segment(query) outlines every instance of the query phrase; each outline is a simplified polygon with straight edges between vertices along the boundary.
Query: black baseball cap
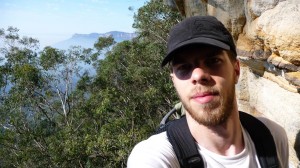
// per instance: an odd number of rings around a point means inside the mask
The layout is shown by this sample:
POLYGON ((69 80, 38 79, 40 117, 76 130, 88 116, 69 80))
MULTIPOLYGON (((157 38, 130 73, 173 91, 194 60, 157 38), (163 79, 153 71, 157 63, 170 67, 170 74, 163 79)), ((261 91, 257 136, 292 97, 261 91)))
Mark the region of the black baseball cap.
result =
POLYGON ((194 16, 185 19, 179 23, 174 26, 171 30, 169 34, 169 38, 167 44, 167 54, 162 62, 161 66, 164 66, 173 59, 175 52, 184 47, 191 45, 199 44, 215 46, 223 49, 232 51, 236 57, 236 48, 231 34, 219 20, 212 16, 194 16))

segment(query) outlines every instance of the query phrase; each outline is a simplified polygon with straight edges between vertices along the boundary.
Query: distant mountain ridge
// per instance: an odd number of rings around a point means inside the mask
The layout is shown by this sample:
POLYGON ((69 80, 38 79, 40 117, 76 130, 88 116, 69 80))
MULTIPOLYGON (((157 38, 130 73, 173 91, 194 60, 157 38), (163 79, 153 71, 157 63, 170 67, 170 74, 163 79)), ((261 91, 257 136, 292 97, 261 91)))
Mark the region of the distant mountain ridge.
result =
POLYGON ((130 33, 118 31, 109 31, 111 32, 103 33, 99 33, 81 34, 74 34, 71 38, 54 44, 52 47, 65 50, 71 47, 72 46, 81 46, 85 48, 93 48, 94 43, 98 40, 99 37, 107 37, 111 35, 115 40, 117 42, 121 42, 126 40, 130 40, 138 35, 135 33, 130 33))

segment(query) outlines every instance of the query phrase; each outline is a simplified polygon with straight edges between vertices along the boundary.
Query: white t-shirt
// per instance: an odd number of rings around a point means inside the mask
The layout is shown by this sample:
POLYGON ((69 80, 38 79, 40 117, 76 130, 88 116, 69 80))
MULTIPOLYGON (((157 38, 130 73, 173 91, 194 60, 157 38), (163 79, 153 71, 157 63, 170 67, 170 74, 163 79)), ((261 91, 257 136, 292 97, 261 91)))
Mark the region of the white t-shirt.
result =
MULTIPOLYGON (((180 168, 179 163, 171 145, 168 139, 166 132, 159 133, 161 134, 154 135, 143 141, 137 144, 132 151, 128 159, 127 166, 129 168, 180 168)), ((202 156, 204 161, 204 167, 209 168, 260 168, 260 166, 256 153, 255 147, 247 131, 243 128, 242 130, 245 144, 244 150, 240 153, 234 156, 224 156, 216 154, 198 145, 198 149, 202 156)), ((288 160, 289 152, 287 136, 285 131, 282 127, 275 123, 265 118, 258 118, 268 127, 272 134, 276 144, 279 163, 282 168, 288 168, 288 160)))

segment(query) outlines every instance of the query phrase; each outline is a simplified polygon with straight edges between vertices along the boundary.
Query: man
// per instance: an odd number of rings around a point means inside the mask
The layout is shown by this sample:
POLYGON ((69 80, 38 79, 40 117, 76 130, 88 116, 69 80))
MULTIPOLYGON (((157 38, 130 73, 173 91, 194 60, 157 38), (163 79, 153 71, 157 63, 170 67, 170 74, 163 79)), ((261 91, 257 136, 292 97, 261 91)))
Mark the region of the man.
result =
MULTIPOLYGON (((231 35, 221 22, 211 16, 195 16, 184 20, 172 28, 168 42, 168 52, 162 63, 162 67, 169 63, 171 71, 171 78, 186 112, 186 120, 190 131, 197 144, 199 152, 203 158, 205 167, 211 168, 222 167, 246 167, 252 168, 261 167, 256 152, 254 144, 246 130, 241 125, 235 92, 235 85, 238 81, 240 73, 240 66, 237 57, 235 45, 231 35)), ((145 168, 149 167, 156 168, 164 167, 173 168, 179 168, 180 165, 173 148, 167 137, 166 131, 152 136, 148 139, 137 144, 130 155, 128 161, 128 168, 145 168)), ((269 129, 274 138, 280 167, 288 168, 288 145, 287 136, 283 128, 268 119, 259 118, 269 129)))

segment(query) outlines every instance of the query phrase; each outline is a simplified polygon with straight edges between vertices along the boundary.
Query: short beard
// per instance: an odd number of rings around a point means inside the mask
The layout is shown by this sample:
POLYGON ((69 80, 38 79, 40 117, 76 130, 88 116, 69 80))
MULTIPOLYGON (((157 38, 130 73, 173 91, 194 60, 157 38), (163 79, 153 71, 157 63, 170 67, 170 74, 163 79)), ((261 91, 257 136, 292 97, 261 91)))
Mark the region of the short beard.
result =
POLYGON ((225 93, 227 95, 221 95, 221 93, 219 93, 220 95, 220 99, 212 102, 208 104, 202 105, 202 112, 196 111, 194 111, 190 106, 190 108, 183 104, 186 109, 193 119, 199 123, 205 126, 215 126, 220 125, 226 122, 231 115, 232 114, 235 96, 235 86, 233 83, 233 86, 229 91, 225 93))

